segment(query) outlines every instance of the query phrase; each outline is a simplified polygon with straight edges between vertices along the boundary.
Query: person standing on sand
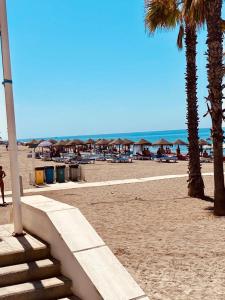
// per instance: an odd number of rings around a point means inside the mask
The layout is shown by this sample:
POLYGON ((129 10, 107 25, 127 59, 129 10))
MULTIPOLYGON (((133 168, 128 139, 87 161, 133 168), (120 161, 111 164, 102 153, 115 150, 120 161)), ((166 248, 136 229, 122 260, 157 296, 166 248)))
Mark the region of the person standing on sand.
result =
POLYGON ((6 204, 4 194, 4 182, 3 180, 6 176, 6 174, 3 169, 1 165, 0 168, 0 186, 2 198, 3 204, 4 205, 6 204))

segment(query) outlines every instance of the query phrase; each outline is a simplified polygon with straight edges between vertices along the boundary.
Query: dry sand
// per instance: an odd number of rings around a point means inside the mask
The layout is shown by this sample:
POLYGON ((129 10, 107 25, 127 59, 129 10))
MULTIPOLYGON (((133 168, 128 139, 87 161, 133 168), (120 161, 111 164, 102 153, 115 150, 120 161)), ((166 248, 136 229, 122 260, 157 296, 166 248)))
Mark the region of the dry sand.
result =
MULTIPOLYGON (((133 163, 121 164, 115 164, 104 162, 97 162, 94 164, 82 165, 87 182, 107 181, 108 180, 123 179, 138 178, 156 176, 162 175, 187 174, 187 162, 169 163, 160 163, 152 161, 134 161, 133 163)), ((30 188, 29 181, 29 175, 32 171, 34 166, 35 167, 51 165, 57 165, 53 162, 44 162, 40 160, 34 159, 34 164, 32 167, 32 159, 26 157, 30 150, 26 147, 19 147, 19 157, 20 173, 23 178, 23 184, 24 188, 30 188)), ((6 190, 11 190, 10 180, 9 161, 9 156, 4 146, 0 146, 0 163, 4 168, 7 174, 5 181, 6 190)), ((203 166, 203 172, 212 172, 212 163, 205 163, 203 166)))
MULTIPOLYGON (((195 299, 204 300, 225 300, 225 218, 215 218, 209 208, 213 204, 197 199, 186 198, 186 179, 175 179, 137 184, 76 190, 42 193, 47 196, 80 208, 83 213, 119 259, 126 267, 152 300, 166 299, 175 300, 190 300, 195 299)), ((207 195, 212 195, 212 177, 206 177, 207 195)))
MULTIPOLYGON (((46 192, 42 194, 60 201, 68 203, 79 208, 119 259, 126 267, 152 300, 225 300, 225 219, 213 216, 211 209, 212 204, 201 200, 188 198, 186 187, 187 183, 185 178, 167 180, 125 185, 46 192)), ((180 162, 176 164, 162 164, 154 162, 138 162, 131 164, 114 164, 100 163, 84 166, 87 181, 97 181, 115 179, 136 178, 159 175, 178 174, 184 174, 188 171, 186 162, 180 162)), ((30 161, 26 159, 27 149, 20 149, 20 156, 21 174, 26 178, 25 174, 31 166, 30 161)), ((209 196, 213 196, 213 177, 204 177, 206 192, 209 196)), ((1 161, 8 173, 7 153, 1 151, 1 161)), ((212 172, 212 164, 206 164, 202 167, 204 172, 212 172)), ((3 214, 3 209, 1 209, 0 221, 3 214)), ((38 160, 37 164, 44 164, 38 160)))

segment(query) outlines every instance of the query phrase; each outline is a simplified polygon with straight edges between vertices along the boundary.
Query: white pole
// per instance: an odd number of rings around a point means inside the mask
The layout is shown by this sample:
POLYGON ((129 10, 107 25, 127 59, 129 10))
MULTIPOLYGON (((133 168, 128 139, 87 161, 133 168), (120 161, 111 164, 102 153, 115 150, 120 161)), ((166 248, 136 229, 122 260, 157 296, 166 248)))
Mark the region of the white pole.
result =
POLYGON ((16 132, 14 105, 12 82, 11 67, 10 54, 8 33, 8 29, 6 7, 6 0, 0 0, 0 20, 1 38, 2 54, 2 58, 4 81, 3 81, 5 92, 6 110, 8 131, 9 149, 8 147, 10 159, 11 179, 12 190, 13 208, 14 230, 15 235, 19 235, 23 233, 22 218, 20 196, 19 168, 18 163, 18 154, 16 132))

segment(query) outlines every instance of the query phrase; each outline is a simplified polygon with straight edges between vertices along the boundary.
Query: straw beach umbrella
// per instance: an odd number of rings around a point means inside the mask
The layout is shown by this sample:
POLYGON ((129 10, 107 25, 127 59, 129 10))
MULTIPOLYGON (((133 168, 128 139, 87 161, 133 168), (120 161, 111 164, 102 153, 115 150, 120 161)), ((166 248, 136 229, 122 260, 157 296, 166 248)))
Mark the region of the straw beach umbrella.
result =
POLYGON ((57 143, 53 145, 55 149, 56 147, 57 151, 57 153, 60 153, 58 151, 60 151, 61 152, 62 150, 63 152, 66 145, 66 141, 62 140, 60 141, 57 142, 57 143))
POLYGON ((66 146, 69 147, 75 146, 74 140, 70 140, 69 142, 66 142, 66 146))
POLYGON ((38 144, 38 141, 35 139, 32 140, 27 142, 28 147, 30 145, 38 144))
POLYGON ((77 146, 81 146, 84 145, 84 142, 78 139, 73 139, 75 140, 69 141, 66 145, 66 147, 71 148, 72 148, 76 151, 77 150, 77 146))
POLYGON ((29 148, 36 148, 38 145, 39 143, 40 142, 34 139, 26 144, 28 145, 26 146, 29 146, 29 148))
POLYGON ((97 144, 95 145, 102 146, 107 146, 109 143, 109 141, 105 139, 101 139, 95 143, 97 144))
POLYGON ((180 146, 186 146, 187 148, 188 144, 188 143, 180 139, 178 139, 172 144, 177 146, 177 151, 176 149, 177 153, 177 156, 181 155, 180 154, 180 146))
POLYGON ((199 142, 200 147, 201 146, 206 146, 211 144, 207 141, 203 139, 200 139, 199 142))
POLYGON ((66 145, 66 142, 64 140, 60 140, 62 141, 58 141, 55 145, 54 143, 54 147, 62 147, 66 145))
POLYGON ((90 145, 94 145, 95 144, 95 140, 92 139, 88 139, 85 143, 85 144, 90 145))
POLYGON ((75 139, 70 141, 65 145, 68 146, 79 146, 84 144, 84 142, 78 139, 75 139))
POLYGON ((58 141, 54 139, 49 139, 49 142, 53 143, 51 144, 56 144, 58 141))
POLYGON ((143 139, 139 140, 140 141, 133 143, 136 145, 146 146, 150 146, 153 144, 151 142, 144 139, 143 139))
POLYGON ((153 146, 173 146, 173 143, 168 141, 169 140, 166 140, 162 138, 163 139, 158 140, 158 141, 153 143, 153 146))
POLYGON ((133 141, 128 139, 124 139, 123 142, 123 143, 125 147, 125 151, 130 150, 130 146, 135 144, 134 143, 133 141))
POLYGON ((188 146, 188 143, 182 140, 178 139, 173 143, 173 145, 184 146, 188 146))
POLYGON ((109 145, 123 145, 124 144, 124 140, 123 140, 119 138, 117 139, 116 139, 110 142, 109 145))
POLYGON ((120 152, 121 145, 124 145, 124 141, 122 139, 118 138, 119 139, 116 139, 110 142, 109 145, 118 146, 119 146, 119 154, 120 152))
POLYGON ((84 143, 83 141, 79 139, 76 139, 73 141, 76 146, 80 146, 85 144, 84 143))
POLYGON ((89 139, 83 143, 87 146, 87 148, 91 150, 92 149, 94 149, 94 146, 96 142, 94 141, 96 140, 94 140, 90 138, 91 139, 89 139))
POLYGON ((134 144, 134 142, 133 141, 128 139, 124 139, 124 141, 123 139, 124 145, 129 146, 134 144))
POLYGON ((141 152, 139 151, 143 151, 143 148, 146 146, 151 146, 152 144, 151 142, 144 139, 140 139, 139 141, 134 143, 133 153, 135 154, 141 152))
MULTIPOLYGON (((106 150, 108 146, 110 141, 105 139, 100 139, 100 140, 96 142, 95 146, 98 146, 100 151, 104 150, 105 150, 106 150)), ((105 151, 104 151, 104 155, 105 155, 105 151)))

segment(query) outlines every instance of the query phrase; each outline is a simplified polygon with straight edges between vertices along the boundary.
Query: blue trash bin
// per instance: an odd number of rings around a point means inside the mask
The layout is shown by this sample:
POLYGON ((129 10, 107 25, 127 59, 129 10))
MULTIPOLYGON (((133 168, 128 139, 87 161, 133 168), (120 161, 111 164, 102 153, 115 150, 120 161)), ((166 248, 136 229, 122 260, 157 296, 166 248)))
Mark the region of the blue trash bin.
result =
POLYGON ((48 184, 53 184, 54 182, 54 167, 52 166, 49 166, 45 167, 45 182, 48 184))

